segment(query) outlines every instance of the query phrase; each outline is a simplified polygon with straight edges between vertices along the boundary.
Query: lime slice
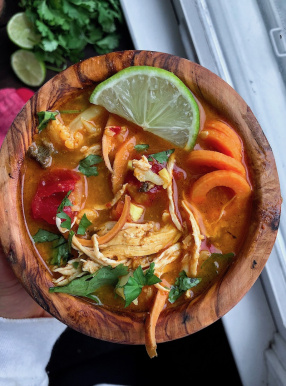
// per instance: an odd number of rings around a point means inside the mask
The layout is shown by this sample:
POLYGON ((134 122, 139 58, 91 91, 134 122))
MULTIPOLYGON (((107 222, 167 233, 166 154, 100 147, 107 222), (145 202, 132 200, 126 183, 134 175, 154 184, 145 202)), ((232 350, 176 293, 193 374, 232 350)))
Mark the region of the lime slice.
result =
POLYGON ((7 25, 7 32, 9 37, 12 42, 22 48, 29 49, 33 48, 35 44, 39 43, 41 37, 34 32, 33 24, 28 20, 24 12, 22 12, 14 15, 9 21, 7 25))
POLYGON ((13 70, 19 79, 24 83, 29 86, 33 86, 35 87, 41 85, 45 79, 46 71, 45 64, 37 59, 34 53, 26 50, 18 50, 12 54, 11 59, 11 65, 13 70))
POLYGON ((114 113, 140 126, 145 130, 149 131, 179 146, 188 150, 194 146, 199 128, 199 108, 191 92, 179 78, 169 71, 154 67, 144 66, 136 66, 124 69, 98 85, 94 90, 90 98, 91 103, 105 107, 109 112, 114 113))

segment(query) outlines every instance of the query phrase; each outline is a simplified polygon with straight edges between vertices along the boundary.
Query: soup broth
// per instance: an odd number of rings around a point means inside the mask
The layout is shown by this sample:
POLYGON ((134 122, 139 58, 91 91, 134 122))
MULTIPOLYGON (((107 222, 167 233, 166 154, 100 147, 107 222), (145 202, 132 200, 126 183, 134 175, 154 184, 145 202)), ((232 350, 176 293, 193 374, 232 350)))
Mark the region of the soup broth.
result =
POLYGON ((91 90, 87 89, 57 106, 52 117, 44 128, 35 135, 24 164, 23 194, 24 212, 28 229, 40 258, 49 267, 55 287, 73 295, 85 297, 84 293, 69 292, 70 285, 96 275, 103 268, 113 270, 126 267, 112 282, 104 281, 85 296, 97 305, 119 309, 128 308, 134 312, 150 311, 157 292, 168 292, 164 307, 173 307, 182 302, 189 301, 201 293, 223 274, 239 252, 248 226, 251 210, 251 188, 242 141, 237 133, 220 114, 201 100, 197 100, 200 107, 201 126, 195 147, 192 151, 185 150, 99 107, 89 104, 91 90))

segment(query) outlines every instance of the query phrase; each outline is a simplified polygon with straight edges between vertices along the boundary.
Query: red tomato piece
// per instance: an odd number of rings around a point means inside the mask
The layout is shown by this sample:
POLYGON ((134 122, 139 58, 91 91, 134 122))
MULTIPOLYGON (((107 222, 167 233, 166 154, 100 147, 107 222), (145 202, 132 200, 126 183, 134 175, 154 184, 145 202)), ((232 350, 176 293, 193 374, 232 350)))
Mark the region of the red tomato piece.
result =
MULTIPOLYGON (((34 219, 41 219, 46 221, 50 224, 55 224, 56 215, 59 206, 66 195, 70 190, 74 191, 75 185, 80 178, 76 172, 66 169, 56 169, 45 174, 40 181, 35 195, 32 202, 32 215, 34 219)), ((70 207, 65 207, 63 211, 73 218, 73 213, 70 207)))

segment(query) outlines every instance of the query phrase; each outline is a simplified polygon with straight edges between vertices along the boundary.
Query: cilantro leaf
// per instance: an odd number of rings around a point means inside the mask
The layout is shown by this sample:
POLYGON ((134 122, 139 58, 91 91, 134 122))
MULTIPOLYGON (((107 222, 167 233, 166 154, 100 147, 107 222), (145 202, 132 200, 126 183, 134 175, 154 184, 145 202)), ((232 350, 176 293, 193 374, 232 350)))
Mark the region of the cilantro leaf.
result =
POLYGON ((142 267, 140 266, 134 271, 133 276, 130 276, 127 282, 123 287, 124 291, 125 303, 125 307, 129 306, 140 294, 144 286, 148 285, 152 285, 161 282, 161 279, 154 275, 154 269, 155 265, 152 261, 148 270, 146 270, 144 274, 142 267))
POLYGON ((80 172, 88 177, 91 176, 96 176, 98 175, 98 171, 96 166, 93 165, 95 165, 101 162, 102 162, 102 157, 101 157, 97 155, 90 154, 89 156, 84 159, 80 161, 79 166, 79 170, 80 172))
POLYGON ((200 283, 202 279, 200 278, 192 278, 188 277, 185 271, 181 271, 179 274, 179 277, 176 278, 175 284, 171 289, 169 293, 169 301, 170 303, 174 303, 184 292, 200 283))
POLYGON ((57 210, 57 213, 59 213, 63 211, 64 207, 68 206, 72 206, 72 202, 68 199, 69 196, 72 191, 71 189, 66 195, 59 206, 57 210))
POLYGON ((149 147, 149 145, 147 144, 137 144, 139 145, 135 145, 134 148, 135 150, 139 152, 139 151, 143 151, 148 149, 149 147))
POLYGON ((58 113, 56 110, 55 112, 49 111, 41 111, 37 113, 39 122, 38 129, 39 132, 41 132, 47 125, 50 120, 55 120, 58 113))
POLYGON ((72 281, 65 286, 57 287, 51 287, 48 292, 58 292, 67 293, 76 296, 80 296, 89 297, 95 291, 102 286, 106 285, 110 285, 115 287, 118 282, 119 277, 126 275, 128 272, 128 268, 122 264, 121 264, 114 268, 110 266, 103 267, 101 268, 93 274, 89 274, 81 277, 72 281))
POLYGON ((86 215, 87 214, 84 214, 81 219, 79 225, 77 232, 77 234, 82 235, 84 235, 86 231, 86 228, 90 226, 93 223, 89 221, 86 215))
POLYGON ((33 237, 34 242, 37 243, 50 242, 58 239, 62 236, 61 235, 53 233, 43 229, 39 229, 38 231, 33 237))
POLYGON ((57 217, 64 220, 64 221, 61 222, 61 228, 70 229, 71 229, 71 218, 66 213, 62 211, 62 212, 59 213, 55 216, 57 217))
POLYGON ((54 241, 52 245, 52 254, 51 258, 49 262, 51 265, 55 265, 60 266, 66 264, 70 256, 69 247, 68 248, 68 243, 62 235, 59 239, 54 241))
POLYGON ((158 162, 162 164, 168 161, 169 156, 176 150, 174 149, 171 149, 157 153, 149 155, 148 160, 148 161, 152 161, 152 159, 154 159, 158 162))

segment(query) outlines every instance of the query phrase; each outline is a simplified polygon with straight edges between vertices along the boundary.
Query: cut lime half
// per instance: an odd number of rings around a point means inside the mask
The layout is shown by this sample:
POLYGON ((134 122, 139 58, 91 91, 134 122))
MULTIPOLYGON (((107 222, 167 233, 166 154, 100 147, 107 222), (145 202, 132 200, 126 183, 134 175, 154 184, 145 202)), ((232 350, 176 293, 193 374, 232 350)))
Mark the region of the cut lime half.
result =
POLYGON ((124 69, 98 85, 94 90, 90 98, 91 103, 105 107, 109 112, 114 113, 140 126, 145 130, 149 131, 187 150, 193 148, 196 140, 199 129, 199 108, 191 92, 181 80, 174 74, 166 70, 154 67, 146 66, 135 66, 124 69))
POLYGON ((45 64, 37 59, 34 53, 26 50, 18 50, 12 54, 11 59, 11 65, 13 70, 19 79, 24 83, 29 86, 37 87, 41 85, 45 81, 46 71, 45 64))
POLYGON ((12 42, 20 47, 25 49, 29 49, 33 48, 35 44, 39 43, 41 37, 35 33, 32 23, 29 21, 24 12, 22 12, 14 15, 9 21, 7 25, 7 32, 9 37, 12 42))

